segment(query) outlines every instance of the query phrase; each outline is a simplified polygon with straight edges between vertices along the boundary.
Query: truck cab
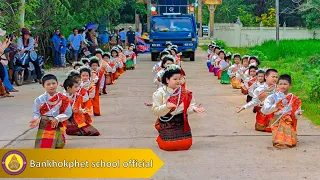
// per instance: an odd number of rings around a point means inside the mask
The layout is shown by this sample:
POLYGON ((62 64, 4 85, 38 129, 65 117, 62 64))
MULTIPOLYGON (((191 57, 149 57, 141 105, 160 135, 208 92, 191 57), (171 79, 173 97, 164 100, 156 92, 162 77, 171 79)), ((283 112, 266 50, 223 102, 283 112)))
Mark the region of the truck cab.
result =
POLYGON ((171 43, 178 46, 178 51, 182 52, 182 56, 189 58, 191 62, 195 60, 195 52, 198 45, 197 27, 195 18, 193 14, 169 13, 164 13, 161 15, 156 15, 151 17, 150 31, 149 36, 150 34, 150 45, 151 57, 152 61, 156 61, 158 57, 160 52, 164 50, 167 43, 171 43))

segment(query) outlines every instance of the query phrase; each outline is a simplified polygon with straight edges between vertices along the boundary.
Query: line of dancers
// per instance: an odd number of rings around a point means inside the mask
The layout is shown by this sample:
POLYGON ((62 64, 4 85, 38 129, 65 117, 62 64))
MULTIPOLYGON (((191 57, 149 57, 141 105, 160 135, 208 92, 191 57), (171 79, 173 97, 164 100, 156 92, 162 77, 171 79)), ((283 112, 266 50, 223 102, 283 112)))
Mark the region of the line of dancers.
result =
POLYGON ((259 68, 260 62, 258 57, 245 55, 242 58, 240 54, 224 53, 226 52, 213 42, 207 46, 208 47, 206 59, 208 71, 218 78, 221 84, 231 84, 231 87, 235 89, 240 89, 242 94, 247 95, 246 103, 236 111, 239 113, 244 110, 253 108, 253 112, 256 113, 256 117, 255 130, 267 132, 272 132, 273 136, 273 146, 277 148, 286 148, 295 147, 297 144, 297 122, 298 118, 302 113, 301 106, 302 102, 298 97, 289 92, 289 91, 292 86, 292 79, 288 74, 278 75, 278 71, 276 69, 268 68, 259 68), (232 62, 233 59, 234 65, 232 62))
POLYGON ((64 89, 63 92, 58 92, 58 80, 56 76, 52 74, 45 75, 42 79, 42 84, 46 92, 35 99, 33 109, 33 118, 30 122, 30 127, 34 128, 38 127, 35 143, 35 148, 46 148, 61 149, 66 145, 65 134, 73 136, 99 136, 100 132, 94 127, 93 123, 92 116, 101 116, 100 105, 100 96, 107 94, 107 86, 114 84, 116 81, 126 70, 135 69, 136 65, 136 55, 133 50, 135 45, 131 44, 125 53, 120 45, 111 49, 110 53, 104 52, 100 49, 96 49, 93 57, 80 59, 82 60, 73 64, 73 69, 68 73, 64 83, 60 85, 64 89))

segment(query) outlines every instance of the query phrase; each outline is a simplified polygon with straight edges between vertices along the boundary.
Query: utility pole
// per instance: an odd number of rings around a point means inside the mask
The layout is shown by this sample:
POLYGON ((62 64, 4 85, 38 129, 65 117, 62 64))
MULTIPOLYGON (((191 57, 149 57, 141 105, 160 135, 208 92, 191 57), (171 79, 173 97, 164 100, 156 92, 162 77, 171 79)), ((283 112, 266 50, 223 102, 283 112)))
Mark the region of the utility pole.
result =
POLYGON ((279 28, 280 24, 279 20, 280 22, 279 17, 279 0, 276 0, 276 43, 278 46, 279 42, 279 38, 280 40, 279 35, 279 30, 280 26, 279 28))
POLYGON ((202 23, 202 0, 198 0, 198 21, 200 25, 198 34, 200 38, 201 37, 203 36, 202 23))
POLYGON ((147 31, 151 30, 150 29, 150 25, 151 11, 151 0, 147 0, 147 31))
POLYGON ((24 22, 25 16, 25 0, 21 0, 19 4, 19 22, 20 28, 24 28, 25 26, 24 22))

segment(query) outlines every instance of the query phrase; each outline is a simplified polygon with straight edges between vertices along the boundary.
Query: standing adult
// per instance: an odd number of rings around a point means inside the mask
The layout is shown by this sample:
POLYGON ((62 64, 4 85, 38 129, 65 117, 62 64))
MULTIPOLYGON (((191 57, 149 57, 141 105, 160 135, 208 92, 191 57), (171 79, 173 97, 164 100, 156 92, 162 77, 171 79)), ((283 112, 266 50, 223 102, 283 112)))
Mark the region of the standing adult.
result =
POLYGON ((87 34, 86 35, 86 39, 88 42, 90 46, 89 45, 89 50, 91 54, 94 54, 96 49, 98 45, 97 35, 96 34, 94 29, 89 29, 87 34))
POLYGON ((59 66, 57 67, 61 66, 60 59, 60 52, 59 54, 61 40, 60 37, 60 30, 57 29, 55 32, 54 36, 51 39, 52 43, 53 41, 53 46, 52 50, 54 57, 54 62, 55 66, 59 66))
POLYGON ((78 34, 78 29, 76 28, 73 29, 73 34, 72 34, 68 37, 68 41, 70 45, 71 48, 70 53, 73 63, 74 62, 78 60, 78 57, 81 45, 83 41, 84 40, 82 35, 78 34))
POLYGON ((119 33, 120 37, 121 44, 123 47, 124 48, 125 48, 126 36, 126 31, 125 33, 124 28, 122 28, 119 33))
MULTIPOLYGON (((10 39, 5 38, 2 44, 0 41, 0 96, 1 98, 6 97, 14 97, 10 95, 9 91, 6 87, 4 83, 6 80, 10 83, 8 77, 7 73, 6 72, 6 66, 8 63, 8 61, 5 55, 4 54, 6 50, 11 42, 10 39)), ((1 29, 0 30, 0 37, 5 36, 6 33, 7 32, 1 29)))
POLYGON ((102 45, 101 45, 102 47, 101 48, 105 51, 109 51, 109 34, 107 30, 107 28, 105 31, 98 36, 98 38, 100 41, 102 45))
MULTIPOLYGON (((133 44, 137 45, 135 44, 137 44, 136 38, 136 34, 135 31, 132 31, 132 26, 129 26, 129 30, 126 34, 127 40, 128 45, 133 44)), ((136 54, 137 56, 137 52, 135 47, 134 51, 136 54)))
POLYGON ((119 37, 118 30, 116 29, 114 29, 114 31, 112 35, 110 37, 110 47, 112 48, 117 45, 118 45, 119 37))

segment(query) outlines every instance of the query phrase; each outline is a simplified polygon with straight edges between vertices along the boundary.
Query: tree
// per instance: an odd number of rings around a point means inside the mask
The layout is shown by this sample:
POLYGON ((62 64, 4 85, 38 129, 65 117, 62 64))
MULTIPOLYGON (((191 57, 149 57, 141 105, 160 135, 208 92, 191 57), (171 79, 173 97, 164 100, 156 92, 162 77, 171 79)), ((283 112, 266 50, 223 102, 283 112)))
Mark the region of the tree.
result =
POLYGON ((302 18, 304 18, 308 28, 313 28, 320 27, 320 0, 308 0, 300 6, 299 7, 299 13, 302 14, 302 18))

